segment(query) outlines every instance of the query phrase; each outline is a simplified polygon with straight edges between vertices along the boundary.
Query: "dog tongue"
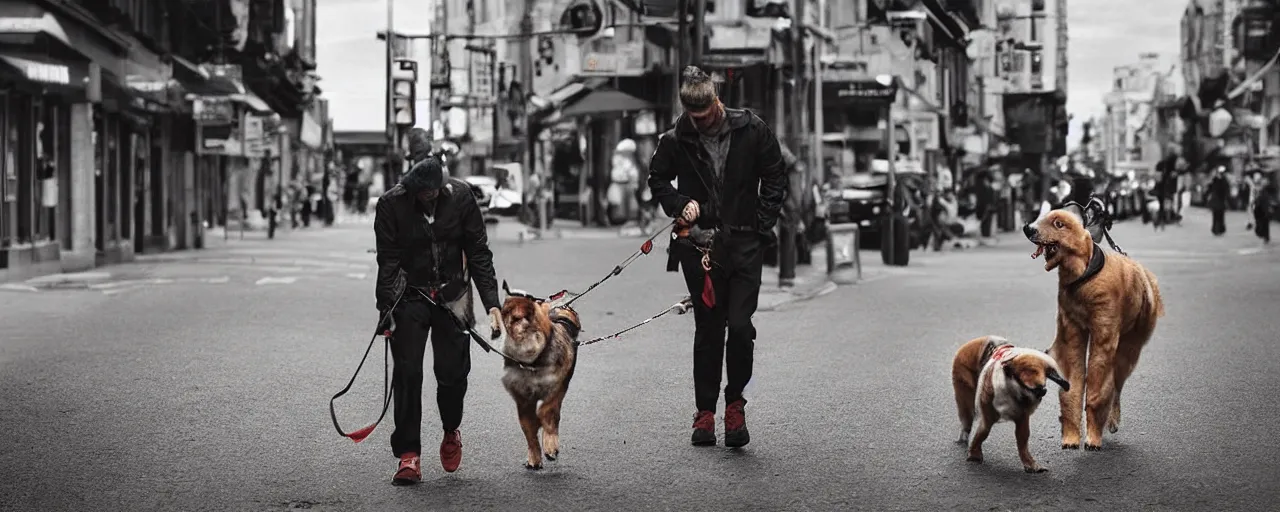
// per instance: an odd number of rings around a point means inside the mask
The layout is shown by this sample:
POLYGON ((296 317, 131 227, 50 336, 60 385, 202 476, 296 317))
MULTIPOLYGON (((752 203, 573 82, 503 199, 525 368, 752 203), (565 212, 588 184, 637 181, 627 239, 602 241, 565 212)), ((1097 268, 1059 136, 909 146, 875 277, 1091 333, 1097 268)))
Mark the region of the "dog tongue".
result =
POLYGON ((1032 259, 1037 259, 1044 251, 1044 246, 1038 244, 1036 249, 1031 255, 1032 259))

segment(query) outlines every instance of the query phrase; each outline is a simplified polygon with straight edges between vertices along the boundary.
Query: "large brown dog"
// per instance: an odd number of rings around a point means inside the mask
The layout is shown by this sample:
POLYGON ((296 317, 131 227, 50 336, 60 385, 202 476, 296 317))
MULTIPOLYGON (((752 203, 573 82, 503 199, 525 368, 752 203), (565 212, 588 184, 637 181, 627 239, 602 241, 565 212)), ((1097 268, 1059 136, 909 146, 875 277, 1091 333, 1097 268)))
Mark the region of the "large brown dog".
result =
POLYGON ((960 444, 968 444, 970 431, 977 411, 978 426, 969 448, 968 461, 983 462, 982 446, 994 424, 1000 421, 1009 421, 1015 423, 1015 434, 1019 455, 1026 472, 1037 473, 1047 471, 1036 463, 1029 450, 1030 418, 1047 392, 1047 381, 1054 381, 1066 391, 1070 385, 1060 374, 1058 367, 1051 357, 1040 351, 1015 347, 1002 337, 984 336, 970 341, 961 346, 953 360, 952 377, 956 403, 961 425, 960 444))
POLYGON ((561 407, 576 366, 577 337, 581 330, 580 320, 573 308, 556 306, 551 302, 517 291, 510 290, 504 281, 503 286, 507 294, 502 311, 502 324, 506 335, 502 349, 507 356, 526 365, 522 367, 509 361, 504 363, 505 373, 502 379, 503 385, 515 401, 520 425, 526 438, 528 450, 525 467, 529 469, 541 469, 543 456, 554 461, 559 454, 559 430, 561 407), (541 444, 538 437, 541 428, 541 444))
POLYGON ((1118 432, 1120 421, 1120 397, 1125 383, 1136 367, 1141 351, 1149 340, 1164 309, 1156 277, 1140 264, 1121 254, 1103 252, 1077 215, 1063 210, 1054 210, 1024 228, 1025 236, 1038 247, 1031 257, 1045 256, 1045 271, 1058 270, 1059 286, 1056 336, 1049 353, 1058 363, 1070 384, 1070 390, 1060 392, 1062 449, 1078 449, 1080 445, 1080 422, 1083 396, 1087 415, 1086 450, 1101 449, 1104 424, 1112 433, 1118 432))

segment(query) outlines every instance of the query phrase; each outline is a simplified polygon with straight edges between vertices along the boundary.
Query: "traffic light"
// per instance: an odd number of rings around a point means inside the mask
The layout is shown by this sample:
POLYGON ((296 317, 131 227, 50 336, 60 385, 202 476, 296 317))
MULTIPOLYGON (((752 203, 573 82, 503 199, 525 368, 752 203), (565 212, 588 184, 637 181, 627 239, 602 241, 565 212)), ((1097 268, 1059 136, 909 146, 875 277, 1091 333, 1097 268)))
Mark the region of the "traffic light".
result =
POLYGON ((392 124, 403 127, 410 127, 416 125, 416 100, 417 62, 413 60, 401 58, 396 60, 392 70, 391 84, 392 90, 392 124))

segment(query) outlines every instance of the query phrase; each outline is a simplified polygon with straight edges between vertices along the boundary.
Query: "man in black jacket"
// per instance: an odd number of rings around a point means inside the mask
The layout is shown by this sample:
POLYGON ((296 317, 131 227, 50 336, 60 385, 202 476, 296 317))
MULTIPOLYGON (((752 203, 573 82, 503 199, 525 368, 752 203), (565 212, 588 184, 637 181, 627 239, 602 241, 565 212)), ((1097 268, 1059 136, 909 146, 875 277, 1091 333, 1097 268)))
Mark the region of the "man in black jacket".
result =
POLYGON ((446 472, 455 472, 461 461, 460 427, 470 365, 470 335, 457 324, 475 325, 470 280, 474 280, 484 307, 489 313, 491 328, 495 326, 500 314, 497 283, 482 213, 466 182, 446 178, 440 161, 429 155, 430 145, 425 130, 415 129, 409 133, 412 166, 397 185, 380 197, 376 207, 375 224, 378 269, 376 297, 380 318, 400 300, 391 315, 395 425, 391 440, 393 454, 401 460, 392 483, 409 484, 420 480, 420 467, 423 361, 429 332, 433 354, 433 368, 437 383, 437 402, 444 432, 439 458, 446 472), (432 305, 427 296, 440 306, 432 305))
POLYGON ((728 373, 725 392, 725 446, 738 447, 750 442, 745 422, 743 392, 751 377, 756 332, 751 319, 756 310, 762 275, 762 253, 778 241, 773 231, 787 193, 788 182, 778 140, 765 122, 749 111, 723 107, 710 76, 695 66, 684 69, 680 98, 685 111, 672 128, 661 136, 650 163, 649 187, 666 214, 679 219, 677 233, 688 233, 671 245, 668 271, 681 267, 689 290, 695 298, 694 376, 696 407, 692 438, 693 445, 715 445, 714 413, 718 402, 722 360, 728 373), (678 189, 671 184, 678 178, 678 189))

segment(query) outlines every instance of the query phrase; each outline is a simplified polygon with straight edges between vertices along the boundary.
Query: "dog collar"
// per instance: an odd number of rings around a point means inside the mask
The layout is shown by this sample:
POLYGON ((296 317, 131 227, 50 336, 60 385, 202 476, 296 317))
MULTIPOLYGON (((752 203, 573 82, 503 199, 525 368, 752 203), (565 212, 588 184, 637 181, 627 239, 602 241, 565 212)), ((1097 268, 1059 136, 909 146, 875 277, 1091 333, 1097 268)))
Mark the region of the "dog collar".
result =
POLYGON ((1104 266, 1106 257, 1100 246, 1095 241, 1091 257, 1087 266, 1083 274, 1067 286, 1073 291, 1090 280, 1098 275, 1104 266))
POLYGON ((1012 357, 1012 353, 1014 348, 1013 345, 1007 344, 1000 346, 993 351, 990 356, 990 360, 1001 362, 1012 357))
POLYGON ((1001 343, 989 339, 984 348, 982 356, 980 360, 985 364, 986 361, 991 360, 996 357, 996 353, 1000 351, 1001 358, 1009 353, 1007 349, 1011 349, 1013 345, 1009 343, 1001 343))

